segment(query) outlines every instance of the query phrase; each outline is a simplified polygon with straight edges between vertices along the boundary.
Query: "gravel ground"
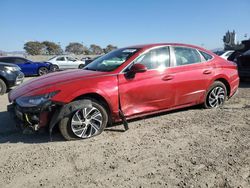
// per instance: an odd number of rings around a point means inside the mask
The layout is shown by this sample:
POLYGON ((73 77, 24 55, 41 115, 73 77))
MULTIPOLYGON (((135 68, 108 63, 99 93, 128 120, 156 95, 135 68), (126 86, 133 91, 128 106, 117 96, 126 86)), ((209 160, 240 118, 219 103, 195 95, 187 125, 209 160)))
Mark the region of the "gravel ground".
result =
POLYGON ((47 133, 31 135, 23 135, 15 129, 13 122, 6 111, 7 95, 0 96, 0 187, 119 187, 243 187, 250 188, 250 83, 242 83, 238 95, 228 101, 222 109, 205 110, 197 107, 180 110, 130 122, 129 125, 130 129, 126 132, 122 132, 124 126, 120 125, 108 129, 101 135, 91 139, 80 141, 64 142, 59 133, 54 135, 51 143, 47 133))

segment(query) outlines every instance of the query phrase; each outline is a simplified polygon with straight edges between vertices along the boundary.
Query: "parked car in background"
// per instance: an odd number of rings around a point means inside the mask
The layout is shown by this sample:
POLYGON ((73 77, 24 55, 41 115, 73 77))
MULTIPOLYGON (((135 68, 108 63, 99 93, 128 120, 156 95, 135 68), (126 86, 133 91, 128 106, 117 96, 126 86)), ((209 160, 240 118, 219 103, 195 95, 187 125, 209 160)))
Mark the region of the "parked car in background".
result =
POLYGON ((125 129, 127 129, 127 119, 135 118, 152 114, 186 107, 201 104, 206 108, 217 108, 222 106, 226 100, 234 95, 238 89, 239 79, 236 64, 226 60, 202 48, 190 45, 171 43, 158 44, 141 45, 118 49, 111 52, 97 59, 82 69, 78 70, 72 70, 50 74, 43 77, 34 79, 13 90, 9 94, 9 100, 12 104, 8 106, 8 110, 15 114, 18 119, 22 121, 24 125, 36 130, 49 125, 50 134, 54 126, 58 125, 61 132, 65 139, 70 140, 84 138, 88 138, 100 134, 105 128, 109 124, 121 121, 123 122, 125 129))
POLYGON ((237 64, 239 75, 241 79, 250 78, 250 49, 244 52, 242 51, 235 51, 228 59, 235 62, 237 64))
POLYGON ((39 76, 47 74, 47 73, 52 71, 53 67, 51 63, 47 62, 34 62, 25 58, 21 57, 12 57, 6 56, 4 57, 0 57, 0 62, 10 63, 13 64, 18 65, 21 69, 25 76, 28 76, 39 75, 39 76))
POLYGON ((21 71, 20 67, 14 64, 4 63, 0 62, 0 95, 2 95, 10 88, 14 86, 18 85, 22 83, 24 78, 24 74, 21 71))
MULTIPOLYGON (((102 56, 97 56, 91 59, 91 58, 85 60, 85 66, 89 64, 93 61, 102 56)), ((82 58, 82 60, 83 60, 83 59, 82 58)))
POLYGON ((90 57, 83 57, 81 60, 81 61, 90 60, 92 58, 90 57))
POLYGON ((81 61, 76 58, 70 56, 64 55, 59 55, 61 56, 56 56, 48 60, 48 62, 52 63, 56 69, 62 70, 69 69, 74 69, 83 68, 85 65, 85 61, 81 61))
POLYGON ((225 59, 229 59, 227 58, 235 51, 231 50, 227 50, 229 51, 218 51, 214 52, 215 54, 225 59))

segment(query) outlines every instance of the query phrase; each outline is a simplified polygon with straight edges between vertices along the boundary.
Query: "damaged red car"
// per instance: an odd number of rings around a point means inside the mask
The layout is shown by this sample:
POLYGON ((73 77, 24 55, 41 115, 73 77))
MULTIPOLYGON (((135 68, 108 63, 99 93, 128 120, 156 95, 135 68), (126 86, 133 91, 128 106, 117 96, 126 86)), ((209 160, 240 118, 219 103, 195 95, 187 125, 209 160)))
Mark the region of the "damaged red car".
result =
POLYGON ((47 127, 51 134, 54 127, 58 126, 61 133, 66 140, 71 140, 83 138, 89 138, 99 134, 104 130, 107 125, 118 122, 123 122, 125 129, 128 129, 127 120, 138 117, 190 106, 201 104, 206 108, 214 108, 221 107, 227 99, 231 97, 236 93, 239 83, 239 79, 236 64, 223 59, 209 51, 202 48, 190 45, 170 43, 165 43, 161 44, 156 44, 132 46, 115 50, 97 59, 82 69, 78 70, 71 70, 49 74, 26 82, 9 93, 9 100, 11 104, 7 107, 15 116, 19 125, 33 129, 35 131, 47 127))

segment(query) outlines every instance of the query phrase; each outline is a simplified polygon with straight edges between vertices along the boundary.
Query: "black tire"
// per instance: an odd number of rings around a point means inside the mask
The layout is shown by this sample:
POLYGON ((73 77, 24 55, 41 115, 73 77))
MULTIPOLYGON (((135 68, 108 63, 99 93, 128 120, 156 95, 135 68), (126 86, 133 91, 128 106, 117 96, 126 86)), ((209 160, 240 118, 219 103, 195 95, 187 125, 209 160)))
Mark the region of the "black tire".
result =
POLYGON ((3 80, 1 78, 0 80, 0 95, 1 95, 5 94, 7 90, 7 86, 3 80))
POLYGON ((52 67, 53 71, 58 71, 59 69, 58 65, 52 65, 53 69, 52 67))
POLYGON ((84 64, 80 64, 78 68, 80 69, 84 68, 85 65, 84 64))
POLYGON ((49 72, 48 68, 44 67, 40 67, 38 70, 38 75, 41 76, 47 74, 49 72))
MULTIPOLYGON (((106 126, 108 122, 108 115, 107 111, 104 106, 100 103, 94 100, 90 99, 87 100, 91 100, 92 106, 93 107, 97 109, 98 109, 102 116, 102 122, 99 129, 97 133, 91 136, 83 138, 78 136, 73 132, 71 123, 74 115, 78 111, 72 111, 71 114, 63 118, 59 123, 59 129, 63 137, 67 140, 75 140, 91 138, 91 137, 96 136, 102 133, 106 126)), ((75 108, 73 107, 72 107, 73 109, 75 108)), ((83 101, 85 100, 80 100, 83 101)), ((85 127, 87 127, 86 125, 85 127)))
POLYGON ((203 106, 207 109, 216 108, 223 106, 227 97, 227 92, 228 92, 226 87, 223 83, 219 81, 215 81, 210 87, 206 94, 206 96, 205 101, 203 106), (210 97, 212 98, 213 94, 211 93, 214 91, 218 90, 216 91, 220 90, 220 93, 218 93, 217 99, 216 96, 214 100, 219 100, 217 101, 218 105, 214 106, 213 107, 213 103, 209 101, 210 97), (222 96, 225 99, 223 100, 222 101, 222 96), (217 89, 218 88, 220 89, 217 89), (221 99, 218 99, 219 98, 221 99))

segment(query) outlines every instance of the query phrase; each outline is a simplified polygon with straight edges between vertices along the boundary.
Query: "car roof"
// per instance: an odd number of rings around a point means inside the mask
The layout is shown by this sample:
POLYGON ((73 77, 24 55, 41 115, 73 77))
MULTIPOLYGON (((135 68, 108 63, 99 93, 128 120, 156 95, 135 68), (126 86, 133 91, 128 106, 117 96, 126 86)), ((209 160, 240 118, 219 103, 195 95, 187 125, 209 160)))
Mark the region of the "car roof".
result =
POLYGON ((167 46, 165 45, 174 46, 181 46, 186 47, 193 48, 207 52, 211 52, 201 47, 193 45, 180 43, 154 43, 152 44, 146 44, 136 45, 126 47, 128 48, 140 48, 147 49, 159 46, 167 46))
POLYGON ((19 58, 26 59, 26 58, 18 56, 0 56, 0 60, 2 58, 19 58))

